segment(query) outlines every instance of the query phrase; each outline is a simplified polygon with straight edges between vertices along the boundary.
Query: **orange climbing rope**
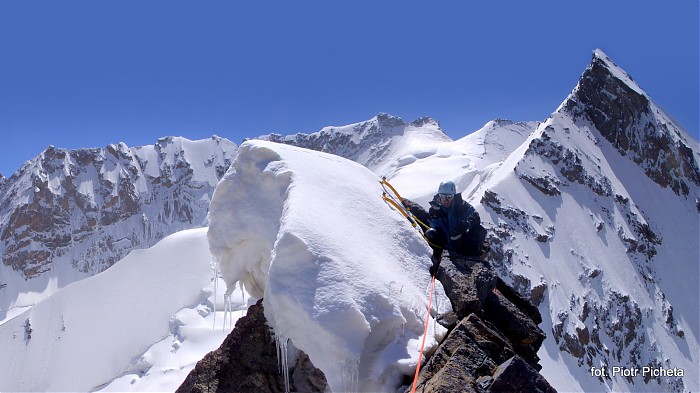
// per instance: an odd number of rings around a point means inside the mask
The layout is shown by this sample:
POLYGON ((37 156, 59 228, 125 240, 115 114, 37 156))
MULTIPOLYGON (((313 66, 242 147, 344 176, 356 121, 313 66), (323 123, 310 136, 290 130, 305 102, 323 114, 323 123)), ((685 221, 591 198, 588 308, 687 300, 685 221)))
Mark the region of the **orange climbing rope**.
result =
MULTIPOLYGON (((396 210, 400 212, 415 228, 418 223, 426 229, 431 228, 422 222, 416 217, 412 215, 408 209, 402 206, 404 199, 390 183, 389 183, 385 177, 379 182, 384 186, 388 187, 393 195, 389 195, 385 190, 382 195, 383 200, 392 206, 396 210)), ((415 393, 417 386, 417 382, 420 370, 421 362, 423 355, 425 342, 430 319, 430 312, 432 305, 435 281, 435 276, 432 276, 431 281, 428 307, 427 310, 426 321, 421 345, 412 387, 411 393, 415 393)), ((422 231, 420 231, 424 238, 431 246, 435 246, 425 236, 422 231)))
POLYGON ((415 393, 417 385, 417 382, 421 364, 421 361, 424 349, 425 342, 427 335, 428 325, 429 327, 430 312, 432 304, 433 294, 434 290, 435 276, 432 276, 431 282, 431 286, 429 300, 423 337, 417 364, 412 387, 411 393, 415 393))

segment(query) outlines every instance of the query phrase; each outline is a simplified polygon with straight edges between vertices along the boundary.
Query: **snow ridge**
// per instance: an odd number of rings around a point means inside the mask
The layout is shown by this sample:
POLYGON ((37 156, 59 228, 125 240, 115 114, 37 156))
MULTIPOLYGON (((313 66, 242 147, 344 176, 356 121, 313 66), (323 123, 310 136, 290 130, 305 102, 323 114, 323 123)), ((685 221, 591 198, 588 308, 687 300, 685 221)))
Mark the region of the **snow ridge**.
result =
POLYGON ((438 122, 428 117, 421 118, 406 124, 401 118, 384 113, 382 113, 367 121, 340 127, 326 127, 319 131, 311 134, 304 134, 300 133, 288 136, 274 134, 258 137, 257 139, 273 141, 333 154, 355 161, 382 175, 387 176, 391 175, 396 168, 419 159, 435 154, 437 146, 441 142, 452 141, 441 129, 438 122))
MULTIPOLYGON (((411 225, 382 202, 379 178, 366 168, 337 156, 264 141, 248 141, 242 144, 230 170, 217 188, 211 206, 208 238, 211 251, 219 264, 228 288, 233 288, 238 280, 253 297, 262 298, 267 320, 277 335, 289 338, 293 345, 308 354, 313 364, 323 371, 333 391, 385 391, 394 389, 415 366, 427 299, 426 294, 429 279, 430 251, 421 237, 411 225)), ((445 329, 438 325, 428 338, 427 347, 429 352, 445 329)), ((441 290, 442 304, 449 304, 441 290)))
MULTIPOLYGON (((0 342, 3 349, 0 359, 0 391, 90 391, 122 374, 131 374, 130 380, 142 377, 149 369, 153 360, 147 357, 141 358, 148 348, 178 329, 167 322, 182 309, 199 303, 202 292, 211 282, 211 269, 205 228, 180 232, 167 238, 150 249, 133 252, 112 268, 100 274, 65 287, 21 315, 0 326, 0 342)), ((179 347, 173 341, 168 349, 174 355, 179 347)), ((185 373, 172 370, 182 381, 185 373)), ((212 313, 210 309, 199 309, 202 314, 212 313)), ((208 323, 206 333, 214 335, 208 323)))

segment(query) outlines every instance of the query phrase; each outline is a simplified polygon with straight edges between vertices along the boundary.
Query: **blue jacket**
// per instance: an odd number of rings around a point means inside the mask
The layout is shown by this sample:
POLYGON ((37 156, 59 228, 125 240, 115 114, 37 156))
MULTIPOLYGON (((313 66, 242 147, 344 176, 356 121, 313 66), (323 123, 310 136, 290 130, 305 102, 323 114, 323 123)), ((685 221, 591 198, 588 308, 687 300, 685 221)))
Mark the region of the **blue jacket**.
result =
POLYGON ((449 209, 444 207, 439 200, 439 194, 436 194, 431 202, 429 211, 430 219, 429 225, 437 230, 442 231, 446 238, 447 242, 444 248, 448 250, 452 249, 453 243, 471 229, 480 225, 480 218, 474 207, 464 200, 459 192, 455 196, 449 209))

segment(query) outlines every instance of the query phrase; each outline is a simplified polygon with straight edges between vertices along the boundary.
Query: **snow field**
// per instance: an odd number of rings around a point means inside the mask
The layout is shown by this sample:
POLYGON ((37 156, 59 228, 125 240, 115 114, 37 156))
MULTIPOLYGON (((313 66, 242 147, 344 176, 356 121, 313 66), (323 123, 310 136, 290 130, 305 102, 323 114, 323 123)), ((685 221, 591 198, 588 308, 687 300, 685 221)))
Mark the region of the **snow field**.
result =
MULTIPOLYGON (((213 298, 211 260, 206 239, 206 229, 197 229, 177 233, 162 240, 150 249, 134 251, 116 265, 102 273, 70 285, 0 326, 0 346, 13 355, 0 357, 0 391, 86 391, 105 386, 117 376, 123 376, 116 390, 127 390, 126 379, 134 390, 175 390, 197 360, 218 346, 230 329, 230 323, 225 332, 214 328, 213 302, 223 303, 213 298), (152 374, 167 374, 167 370, 178 370, 173 375, 152 383, 136 384, 141 376, 152 374), (160 369, 149 370, 156 363, 160 369)), ((222 327, 224 320, 222 312, 217 324, 222 327)), ((239 293, 231 298, 234 302, 241 298, 239 293)))

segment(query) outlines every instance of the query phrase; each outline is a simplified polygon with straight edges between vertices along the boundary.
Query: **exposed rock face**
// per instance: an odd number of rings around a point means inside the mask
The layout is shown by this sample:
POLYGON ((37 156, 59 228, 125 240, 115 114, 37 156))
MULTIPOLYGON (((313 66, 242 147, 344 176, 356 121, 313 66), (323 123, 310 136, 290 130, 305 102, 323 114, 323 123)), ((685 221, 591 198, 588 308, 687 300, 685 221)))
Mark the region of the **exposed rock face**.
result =
POLYGON ((494 270, 482 260, 443 257, 437 277, 443 284, 456 316, 457 326, 447 326, 451 331, 445 340, 422 367, 417 384, 417 392, 499 392, 508 391, 553 392, 554 390, 538 372, 540 368, 536 353, 545 338, 544 332, 536 325, 542 321, 538 309, 498 278, 494 270))
MULTIPOLYGON (((285 392, 285 377, 280 371, 277 348, 265 318, 261 299, 257 304, 249 307, 247 315, 238 320, 233 330, 218 349, 210 353, 200 360, 177 390, 178 393, 193 392, 285 392)), ((323 373, 314 367, 304 353, 300 352, 298 359, 289 372, 289 391, 322 392, 327 391, 327 384, 323 373)))
POLYGON ((573 95, 565 105, 565 109, 576 118, 582 117, 588 119, 595 127, 622 155, 626 156, 644 169, 647 175, 662 187, 670 187, 677 195, 688 195, 691 188, 700 186, 700 171, 697 160, 689 144, 694 142, 685 139, 672 121, 664 121, 660 110, 640 91, 633 85, 625 81, 629 76, 614 75, 614 62, 598 51, 593 57, 592 63, 583 74, 573 95))

